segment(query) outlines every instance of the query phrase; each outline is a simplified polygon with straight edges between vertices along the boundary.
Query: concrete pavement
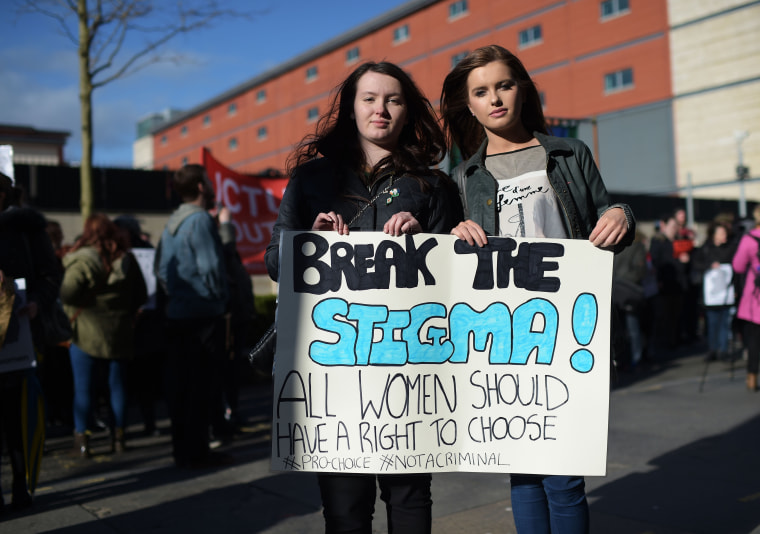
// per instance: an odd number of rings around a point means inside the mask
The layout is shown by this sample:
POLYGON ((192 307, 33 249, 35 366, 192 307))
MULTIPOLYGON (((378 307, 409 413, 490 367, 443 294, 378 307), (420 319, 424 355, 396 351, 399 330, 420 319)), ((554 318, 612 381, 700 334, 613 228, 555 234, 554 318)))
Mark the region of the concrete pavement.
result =
MULTIPOLYGON (((706 366, 698 346, 679 352, 635 375, 622 375, 614 384, 611 399, 607 476, 586 479, 594 533, 635 534, 760 534, 760 394, 746 391, 744 363, 713 362, 706 366)), ((109 454, 107 434, 95 435, 95 457, 89 462, 73 461, 67 455, 72 442, 69 435, 50 436, 33 508, 0 516, 0 533, 112 534, 117 533, 226 533, 307 534, 324 532, 315 475, 300 473, 272 473, 268 468, 271 394, 268 383, 248 386, 243 393, 243 413, 249 418, 244 433, 217 449, 234 456, 234 465, 204 470, 177 469, 172 462, 167 418, 160 419, 161 436, 139 437, 140 424, 128 427, 128 452, 118 456, 109 454)), ((451 473, 433 476, 433 533, 514 533, 506 475, 451 473)), ((378 502, 374 532, 386 532, 383 504, 378 502)), ((10 475, 6 457, 2 462, 2 485, 9 503, 10 475)))

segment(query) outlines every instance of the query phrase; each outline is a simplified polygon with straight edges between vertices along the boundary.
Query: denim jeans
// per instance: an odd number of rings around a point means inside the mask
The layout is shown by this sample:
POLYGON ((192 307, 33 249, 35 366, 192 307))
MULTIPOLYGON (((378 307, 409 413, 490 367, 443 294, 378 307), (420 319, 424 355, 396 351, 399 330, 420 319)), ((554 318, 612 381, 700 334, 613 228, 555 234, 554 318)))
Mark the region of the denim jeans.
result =
POLYGON ((87 423, 91 410, 91 396, 93 373, 96 365, 108 366, 108 381, 110 393, 110 402, 116 428, 124 428, 125 423, 126 399, 123 376, 124 368, 122 361, 102 358, 95 358, 86 353, 76 345, 72 343, 69 350, 74 384, 74 402, 73 411, 75 432, 80 433, 87 431, 87 423))
POLYGON ((583 477, 552 475, 548 476, 532 475, 520 475, 512 474, 511 479, 511 498, 514 518, 518 534, 586 534, 589 530, 589 512, 585 492, 585 482, 583 477))
POLYGON ((324 509, 325 527, 326 534, 371 534, 377 484, 381 491, 380 497, 386 504, 388 531, 394 534, 430 534, 432 526, 431 475, 427 474, 393 475, 319 474, 318 479, 324 509))
POLYGON ((727 352, 728 346, 728 337, 730 325, 730 307, 720 306, 718 307, 706 307, 705 312, 706 326, 708 342, 708 349, 712 351, 727 352))

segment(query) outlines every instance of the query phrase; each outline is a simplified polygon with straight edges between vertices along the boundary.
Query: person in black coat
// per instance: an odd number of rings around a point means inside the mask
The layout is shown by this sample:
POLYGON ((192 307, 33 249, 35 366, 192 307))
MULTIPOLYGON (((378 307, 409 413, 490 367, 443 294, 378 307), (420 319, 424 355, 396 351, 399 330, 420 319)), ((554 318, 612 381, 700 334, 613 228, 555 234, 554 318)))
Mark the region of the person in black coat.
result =
MULTIPOLYGON (((390 62, 362 64, 341 84, 328 114, 320 120, 316 135, 307 137, 299 146, 290 161, 291 179, 284 196, 265 259, 270 276, 278 281, 280 233, 284 230, 310 230, 335 231, 342 235, 357 231, 381 231, 394 236, 423 232, 447 233, 461 220, 462 210, 453 183, 445 174, 431 168, 441 160, 445 151, 445 142, 430 105, 407 74, 390 62)), ((432 521, 431 474, 377 475, 319 473, 318 478, 324 510, 326 532, 371 532, 377 483, 387 508, 389 532, 396 534, 424 534, 430 532, 432 521)))
POLYGON ((735 302, 734 289, 732 283, 732 269, 730 265, 736 249, 735 241, 731 239, 729 228, 722 224, 714 221, 708 227, 707 239, 703 245, 694 252, 692 262, 692 273, 695 278, 706 291, 721 290, 717 299, 705 299, 704 292, 701 300, 704 308, 705 318, 705 325, 708 343, 708 360, 714 360, 719 357, 726 357, 728 349, 728 338, 731 320, 730 311, 735 302), (719 277, 714 280, 720 287, 715 288, 715 283, 707 286, 706 276, 719 277), (721 265, 725 266, 721 274, 721 265))
MULTIPOLYGON (((34 209, 18 206, 19 193, 9 176, 0 172, 0 270, 6 280, 25 278, 27 304, 13 313, 28 315, 31 322, 33 340, 36 348, 40 351, 46 344, 41 323, 41 314, 51 309, 58 297, 63 271, 56 257, 46 230, 46 219, 34 209)), ((32 500, 26 484, 26 468, 24 458, 22 436, 21 405, 23 382, 29 371, 18 371, 0 372, 0 439, 4 438, 9 456, 12 473, 12 507, 18 509, 31 505, 32 500)), ((0 492, 0 513, 5 505, 0 492)))

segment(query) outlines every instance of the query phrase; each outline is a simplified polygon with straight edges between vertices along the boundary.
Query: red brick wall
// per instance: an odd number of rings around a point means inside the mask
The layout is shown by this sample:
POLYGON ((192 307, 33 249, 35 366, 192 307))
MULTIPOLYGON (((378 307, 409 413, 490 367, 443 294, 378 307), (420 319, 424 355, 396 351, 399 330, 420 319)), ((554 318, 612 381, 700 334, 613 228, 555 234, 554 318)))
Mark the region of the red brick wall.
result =
POLYGON ((437 104, 443 79, 450 69, 452 55, 495 42, 515 52, 533 75, 545 97, 545 112, 548 117, 583 118, 668 99, 672 94, 670 72, 666 0, 630 0, 630 13, 601 22, 599 0, 560 1, 556 0, 469 0, 467 15, 449 21, 449 6, 452 0, 436 3, 281 75, 162 131, 154 139, 155 168, 178 168, 185 157, 189 163, 199 162, 201 146, 208 146, 219 160, 241 172, 254 173, 269 168, 284 170, 286 160, 295 143, 314 130, 315 122, 306 120, 309 107, 318 106, 320 115, 327 110, 331 90, 359 63, 366 60, 387 60, 401 64, 433 103, 437 104), (604 93, 604 74, 631 67, 634 73, 634 88, 610 94, 604 93), (518 48, 518 32, 538 24, 542 27, 542 43, 522 49, 518 48), (408 23, 410 36, 408 41, 392 44, 394 29, 408 23), (346 51, 356 45, 360 48, 360 62, 346 65, 346 51), (318 78, 307 83, 305 70, 314 64, 318 69, 318 78), (255 102, 258 89, 266 89, 267 97, 264 103, 255 102), (234 100, 238 112, 233 116, 227 115, 227 105, 234 100), (258 140, 257 131, 264 125, 269 132, 265 140, 258 140), (238 148, 232 151, 228 145, 230 137, 237 138, 238 148), (211 116, 210 126, 204 127, 202 122, 205 115, 211 116), (184 124, 189 128, 186 136, 179 135, 184 124), (165 135, 168 143, 162 146, 161 137, 165 135))

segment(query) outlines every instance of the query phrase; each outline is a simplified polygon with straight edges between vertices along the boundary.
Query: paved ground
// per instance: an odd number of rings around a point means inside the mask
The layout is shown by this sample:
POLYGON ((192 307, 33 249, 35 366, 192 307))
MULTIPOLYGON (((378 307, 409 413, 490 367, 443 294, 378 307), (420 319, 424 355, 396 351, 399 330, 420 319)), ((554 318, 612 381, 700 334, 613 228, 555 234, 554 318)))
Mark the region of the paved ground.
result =
MULTIPOLYGON (((715 362, 706 367, 698 347, 678 353, 636 375, 620 375, 612 392, 607 476, 587 479, 593 532, 621 534, 760 534, 760 394, 746 391, 743 363, 715 362)), ((82 464, 67 457, 72 437, 52 431, 33 508, 0 517, 0 533, 112 534, 117 533, 226 533, 307 534, 323 532, 319 498, 314 475, 273 473, 268 470, 270 387, 265 383, 246 387, 244 394, 244 413, 250 418, 243 434, 219 448, 233 456, 236 463, 220 469, 182 470, 173 466, 166 418, 161 419, 161 436, 139 437, 140 424, 128 427, 129 450, 121 456, 109 455, 107 435, 95 435, 95 458, 82 464)), ((433 476, 434 533, 513 533, 507 476, 459 473, 433 476)), ((2 488, 10 490, 8 460, 2 459, 2 488)), ((386 532, 382 512, 375 520, 375 532, 386 532)))

